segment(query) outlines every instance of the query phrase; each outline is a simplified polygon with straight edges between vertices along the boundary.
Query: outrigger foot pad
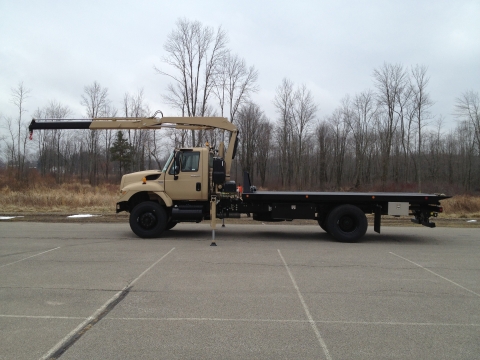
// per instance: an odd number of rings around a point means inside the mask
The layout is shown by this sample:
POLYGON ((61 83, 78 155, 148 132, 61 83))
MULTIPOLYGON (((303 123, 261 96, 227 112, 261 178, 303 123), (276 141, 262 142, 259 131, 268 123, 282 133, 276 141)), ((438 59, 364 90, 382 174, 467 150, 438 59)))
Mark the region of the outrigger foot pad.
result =
POLYGON ((212 229, 212 242, 210 246, 217 246, 215 240, 215 229, 212 229))

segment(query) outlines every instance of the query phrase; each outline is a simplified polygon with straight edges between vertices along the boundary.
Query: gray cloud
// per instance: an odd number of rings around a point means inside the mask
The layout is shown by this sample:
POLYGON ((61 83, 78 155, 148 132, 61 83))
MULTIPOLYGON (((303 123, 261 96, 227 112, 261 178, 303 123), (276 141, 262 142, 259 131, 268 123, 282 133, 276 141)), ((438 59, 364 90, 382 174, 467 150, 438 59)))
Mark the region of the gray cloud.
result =
POLYGON ((30 113, 54 99, 71 108, 77 117, 84 113, 79 101, 84 86, 96 81, 108 88, 113 105, 120 107, 124 92, 134 93, 141 87, 152 110, 159 109, 170 111, 160 97, 169 80, 155 73, 153 66, 162 66, 163 44, 180 16, 227 30, 230 40, 229 47, 258 69, 260 92, 253 97, 271 120, 276 119, 272 101, 276 88, 285 76, 298 84, 306 84, 313 92, 320 108, 319 117, 327 116, 340 102, 341 98, 373 87, 372 71, 386 62, 409 65, 422 64, 429 66, 430 85, 429 91, 435 103, 432 113, 443 116, 452 125, 455 98, 468 89, 480 90, 480 3, 476 1, 326 1, 241 1, 236 2, 214 1, 84 1, 0 1, 0 113, 6 116, 15 116, 15 110, 10 102, 10 88, 23 81, 26 87, 32 90, 26 106, 30 113))

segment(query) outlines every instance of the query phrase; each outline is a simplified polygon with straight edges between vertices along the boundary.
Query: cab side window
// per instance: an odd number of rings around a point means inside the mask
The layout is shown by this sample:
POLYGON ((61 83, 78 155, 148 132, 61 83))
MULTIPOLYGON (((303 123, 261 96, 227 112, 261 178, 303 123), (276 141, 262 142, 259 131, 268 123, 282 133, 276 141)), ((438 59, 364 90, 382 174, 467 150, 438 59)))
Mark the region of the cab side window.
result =
MULTIPOLYGON (((182 152, 180 158, 180 171, 183 172, 197 172, 199 169, 200 152, 195 152, 189 151, 187 152, 182 152)), ((168 173, 171 175, 174 175, 174 161, 172 161, 172 165, 171 165, 168 173)))
POLYGON ((182 158, 181 167, 181 171, 184 172, 197 172, 199 168, 199 164, 200 154, 199 152, 184 152, 182 158))

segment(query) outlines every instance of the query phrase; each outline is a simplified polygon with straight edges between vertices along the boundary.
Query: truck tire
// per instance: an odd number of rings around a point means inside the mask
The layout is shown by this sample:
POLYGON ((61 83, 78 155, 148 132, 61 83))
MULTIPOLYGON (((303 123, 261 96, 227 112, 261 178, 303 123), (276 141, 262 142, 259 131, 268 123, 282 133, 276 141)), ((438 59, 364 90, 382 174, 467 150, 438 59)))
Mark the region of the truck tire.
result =
POLYGON ((138 236, 142 238, 150 238, 159 237, 166 228, 167 224, 167 217, 165 209, 158 203, 151 201, 145 201, 135 206, 130 215, 130 226, 133 232, 138 236))
POLYGON ((326 225, 328 231, 337 241, 344 242, 357 242, 366 232, 368 224, 365 214, 361 209, 353 205, 340 205, 331 211, 327 218, 326 225))

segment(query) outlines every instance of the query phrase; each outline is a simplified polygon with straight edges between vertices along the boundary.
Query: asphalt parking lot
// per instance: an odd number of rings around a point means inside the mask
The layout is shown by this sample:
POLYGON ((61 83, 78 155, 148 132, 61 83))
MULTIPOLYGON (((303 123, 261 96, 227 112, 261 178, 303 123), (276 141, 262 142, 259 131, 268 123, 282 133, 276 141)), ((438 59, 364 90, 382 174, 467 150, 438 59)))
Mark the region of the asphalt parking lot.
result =
POLYGON ((135 237, 126 223, 88 223, 78 224, 3 222, 0 226, 0 359, 380 359, 480 359, 480 229, 465 228, 383 227, 381 236, 370 230, 359 244, 336 243, 317 226, 269 225, 231 225, 217 229, 217 247, 210 247, 211 234, 208 224, 180 224, 161 239, 140 239, 135 237))

